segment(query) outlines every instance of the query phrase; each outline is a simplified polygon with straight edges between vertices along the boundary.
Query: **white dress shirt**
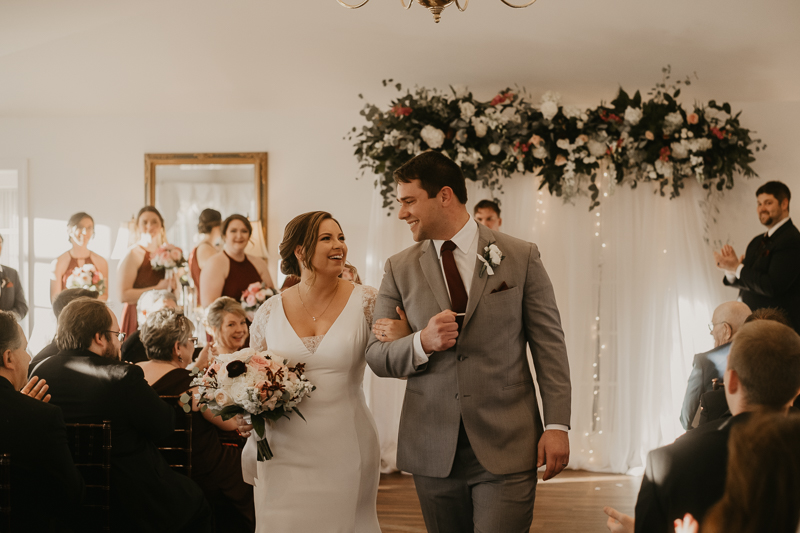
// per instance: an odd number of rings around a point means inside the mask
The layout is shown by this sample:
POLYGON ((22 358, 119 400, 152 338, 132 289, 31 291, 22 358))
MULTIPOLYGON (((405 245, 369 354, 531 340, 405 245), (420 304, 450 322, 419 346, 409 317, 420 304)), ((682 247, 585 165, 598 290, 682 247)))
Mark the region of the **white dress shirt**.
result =
MULTIPOLYGON (((450 240, 457 246, 453 251, 454 259, 465 288, 468 298, 473 278, 476 262, 479 231, 478 224, 474 219, 470 218, 464 226, 450 240)), ((421 332, 415 332, 413 339, 414 353, 413 362, 415 368, 427 363, 433 352, 425 353, 421 343, 421 332)), ((449 288, 441 259, 441 250, 444 240, 433 240, 447 290, 449 296, 449 288)), ((551 430, 555 429, 567 432, 570 428, 564 425, 556 424, 547 424, 544 430, 551 430)))
MULTIPOLYGON (((741 278, 741 273, 744 266, 743 264, 739 264, 736 271, 725 271, 726 279, 727 277, 728 282, 733 283, 737 279, 741 278)), ((766 237, 771 237, 779 228, 790 220, 790 217, 787 217, 777 223, 769 229, 766 233, 766 237)))

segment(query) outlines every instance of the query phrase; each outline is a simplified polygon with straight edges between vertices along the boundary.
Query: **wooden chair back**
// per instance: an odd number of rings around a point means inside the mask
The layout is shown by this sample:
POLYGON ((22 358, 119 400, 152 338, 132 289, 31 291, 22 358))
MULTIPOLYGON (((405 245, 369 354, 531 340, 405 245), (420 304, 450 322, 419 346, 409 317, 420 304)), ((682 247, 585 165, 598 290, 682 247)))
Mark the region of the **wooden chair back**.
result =
POLYGON ((159 444, 158 448, 171 468, 191 478, 192 474, 192 412, 185 412, 180 401, 180 395, 167 395, 159 397, 176 409, 176 419, 175 430, 169 438, 159 444))
POLYGON ((85 481, 85 497, 81 512, 81 520, 84 525, 83 531, 96 531, 109 532, 111 528, 111 500, 110 496, 111 474, 111 422, 106 420, 101 423, 66 423, 67 439, 74 463, 85 481))
POLYGON ((4 453, 0 455, 0 532, 11 532, 11 459, 10 454, 4 453))

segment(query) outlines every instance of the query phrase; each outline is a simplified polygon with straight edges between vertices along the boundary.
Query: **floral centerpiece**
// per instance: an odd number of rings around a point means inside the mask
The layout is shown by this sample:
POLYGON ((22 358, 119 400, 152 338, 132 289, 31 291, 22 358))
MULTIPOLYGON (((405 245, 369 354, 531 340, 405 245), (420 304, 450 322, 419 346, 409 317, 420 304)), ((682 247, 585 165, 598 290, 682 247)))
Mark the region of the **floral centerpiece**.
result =
MULTIPOLYGON (((645 180, 657 183, 662 196, 677 197, 687 178, 695 178, 703 187, 732 188, 735 173, 750 177, 757 176, 750 165, 755 160, 754 153, 766 147, 739 123, 739 113, 733 115, 729 104, 713 101, 686 106, 679 104, 680 85, 690 85, 689 79, 670 82, 670 67, 665 67, 662 79, 643 101, 638 90, 632 98, 622 88, 611 103, 585 109, 572 105, 562 105, 559 93, 546 92, 535 105, 525 90, 503 89, 489 101, 479 101, 465 88, 453 88, 447 93, 425 88, 415 88, 392 101, 387 111, 368 103, 361 112, 367 123, 359 130, 354 127, 350 133, 362 172, 369 171, 377 175, 385 207, 392 208, 394 196, 393 171, 424 150, 437 150, 458 163, 467 179, 480 182, 493 189, 498 187, 500 179, 517 173, 541 175, 540 188, 547 186, 550 193, 568 200, 578 195, 591 196, 590 210, 599 205, 597 179, 601 169, 609 178, 609 192, 618 184, 626 182, 632 187, 645 180)), ((383 80, 384 87, 393 80, 383 80)), ((399 82, 394 88, 403 91, 399 82)))
MULTIPOLYGON (((203 375, 197 374, 191 385, 198 386, 199 402, 202 410, 211 409, 214 414, 227 420, 238 414, 248 415, 259 439, 257 443, 259 461, 270 460, 273 456, 265 434, 265 424, 283 417, 289 418, 292 411, 305 420, 297 405, 316 388, 304 375, 304 363, 288 366, 287 361, 268 351, 258 352, 249 348, 231 354, 218 355, 203 375)), ((188 413, 190 398, 187 393, 180 397, 188 413)))
POLYGON ((166 243, 160 246, 151 256, 150 264, 153 270, 157 271, 175 269, 183 266, 187 264, 187 260, 184 258, 182 250, 179 247, 166 243))
POLYGON ((264 282, 254 282, 247 287, 243 292, 240 300, 248 319, 252 322, 256 312, 268 299, 276 294, 275 290, 269 287, 264 282))
POLYGON ((94 291, 101 295, 105 294, 105 282, 103 274, 92 263, 87 263, 81 266, 75 267, 69 276, 66 281, 66 289, 73 289, 79 288, 94 291))

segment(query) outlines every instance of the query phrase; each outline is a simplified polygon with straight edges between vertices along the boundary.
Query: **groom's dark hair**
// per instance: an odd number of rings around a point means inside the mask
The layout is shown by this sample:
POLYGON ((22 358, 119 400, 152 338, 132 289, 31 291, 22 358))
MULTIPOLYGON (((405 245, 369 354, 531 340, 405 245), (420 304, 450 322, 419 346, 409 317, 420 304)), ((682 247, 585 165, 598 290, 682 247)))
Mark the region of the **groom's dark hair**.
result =
POLYGON ((409 183, 413 180, 419 180, 421 188, 427 192, 429 198, 435 197, 441 189, 449 186, 461 204, 466 204, 468 200, 465 179, 460 168, 455 162, 441 153, 433 151, 427 151, 413 158, 394 171, 393 175, 395 183, 409 183))

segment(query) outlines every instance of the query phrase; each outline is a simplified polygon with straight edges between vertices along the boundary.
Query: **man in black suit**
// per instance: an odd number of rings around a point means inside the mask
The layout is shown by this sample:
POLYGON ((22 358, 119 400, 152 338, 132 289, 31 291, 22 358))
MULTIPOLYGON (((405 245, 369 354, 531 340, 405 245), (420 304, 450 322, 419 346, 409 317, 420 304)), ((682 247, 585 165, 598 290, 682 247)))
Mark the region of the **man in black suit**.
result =
POLYGON ((12 531, 56 531, 66 515, 79 504, 83 493, 83 482, 73 462, 67 443, 66 429, 60 408, 47 404, 46 387, 41 379, 36 387, 25 386, 30 358, 26 351, 27 343, 22 329, 9 312, 0 311, 0 422, 0 452, 11 454, 12 480, 12 531))
POLYGON ((715 309, 709 328, 714 341, 714 350, 694 355, 693 368, 689 377, 680 418, 682 426, 686 429, 697 426, 695 420, 699 410, 701 396, 706 392, 713 390, 713 379, 722 379, 727 365, 727 360, 733 335, 739 330, 751 313, 749 307, 745 303, 733 301, 723 303, 715 309))
MULTIPOLYGON (((0 264, 0 310, 11 311, 17 315, 19 320, 23 319, 27 315, 28 307, 25 297, 23 288, 17 270, 0 264)), ((3 243, 3 238, 0 234, 0 253, 2 253, 3 243)))
MULTIPOLYGON (((791 328, 770 320, 761 320, 743 325, 732 344, 725 376, 725 393, 733 417, 701 426, 679 438, 672 444, 650 452, 635 511, 635 533, 673 533, 675 520, 690 512, 701 524, 705 514, 724 494, 728 452, 728 439, 731 427, 746 420, 750 412, 780 412, 786 414, 792 402, 800 390, 800 337, 791 328)), ((610 517, 606 526, 613 532, 634 532, 634 519, 607 507, 605 511, 610 517)))
POLYGON ((117 319, 103 302, 86 298, 79 298, 68 304, 59 317, 57 341, 60 352, 38 366, 34 374, 48 381, 53 404, 61 406, 66 422, 97 422, 110 419, 112 426, 112 512, 115 531, 148 532, 162 531, 195 533, 214 531, 211 510, 200 488, 190 479, 171 469, 153 443, 170 435, 174 428, 174 409, 158 397, 145 380, 142 368, 119 361, 121 337, 117 319))
POLYGON ((776 307, 786 311, 795 330, 800 332, 800 233, 789 218, 790 191, 786 185, 776 180, 764 184, 756 191, 759 220, 767 229, 766 233, 755 237, 750 243, 744 256, 739 257, 731 246, 727 245, 714 254, 717 267, 725 271, 724 284, 739 289, 740 299, 754 311, 766 307, 776 307))

